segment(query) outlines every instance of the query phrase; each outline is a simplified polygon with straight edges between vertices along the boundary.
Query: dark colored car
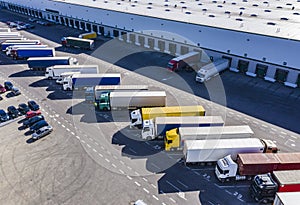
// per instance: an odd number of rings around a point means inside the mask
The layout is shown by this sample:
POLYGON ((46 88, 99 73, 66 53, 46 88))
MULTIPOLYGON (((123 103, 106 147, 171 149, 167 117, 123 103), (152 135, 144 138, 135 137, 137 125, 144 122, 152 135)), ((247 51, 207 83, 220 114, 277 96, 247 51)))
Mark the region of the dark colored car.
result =
POLYGON ((16 107, 14 106, 9 106, 7 109, 7 111, 8 115, 12 118, 17 118, 20 114, 20 113, 16 107))
POLYGON ((4 86, 6 90, 11 90, 13 88, 13 84, 9 81, 5 81, 7 82, 4 82, 4 86))
POLYGON ((19 103, 18 109, 21 114, 24 115, 29 111, 30 111, 30 109, 27 104, 23 103, 21 103, 20 105, 19 103))
POLYGON ((29 108, 34 111, 40 110, 39 109, 40 107, 39 106, 35 101, 31 100, 30 99, 27 103, 29 108))
POLYGON ((4 86, 0 84, 0 93, 5 93, 6 91, 5 87, 4 86))
POLYGON ((8 114, 2 109, 0 111, 0 122, 4 122, 9 120, 10 119, 8 114))
POLYGON ((44 116, 42 115, 38 115, 36 116, 35 116, 23 122, 23 127, 29 127, 33 125, 34 124, 39 121, 44 120, 44 116))
POLYGON ((45 126, 46 126, 50 125, 44 120, 42 120, 37 122, 31 126, 30 127, 30 131, 33 132, 34 132, 41 128, 45 126))
POLYGON ((20 90, 16 87, 13 86, 11 90, 12 93, 16 96, 21 94, 20 90))

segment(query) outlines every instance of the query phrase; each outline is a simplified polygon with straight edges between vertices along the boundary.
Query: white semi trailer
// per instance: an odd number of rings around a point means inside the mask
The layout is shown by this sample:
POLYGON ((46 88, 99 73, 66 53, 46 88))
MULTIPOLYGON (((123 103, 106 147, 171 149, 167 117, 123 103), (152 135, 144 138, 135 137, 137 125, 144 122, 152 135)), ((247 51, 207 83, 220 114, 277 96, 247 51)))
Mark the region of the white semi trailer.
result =
POLYGON ((196 81, 202 83, 203 83, 206 81, 207 81, 213 77, 219 75, 219 73, 223 71, 229 67, 229 60, 227 59, 219 59, 206 65, 201 68, 200 69, 197 73, 196 76, 196 81))
POLYGON ((98 65, 53 65, 55 66, 47 67, 46 70, 45 77, 49 79, 58 79, 61 74, 67 72, 77 72, 87 74, 97 74, 99 69, 98 70, 98 65))
POLYGON ((201 163, 216 162, 220 159, 230 154, 233 159, 236 159, 238 153, 260 153, 264 152, 265 148, 265 144, 261 140, 257 138, 240 138, 238 139, 218 139, 212 140, 214 139, 208 140, 186 140, 184 143, 183 153, 184 155, 184 160, 186 164, 195 163, 201 163))

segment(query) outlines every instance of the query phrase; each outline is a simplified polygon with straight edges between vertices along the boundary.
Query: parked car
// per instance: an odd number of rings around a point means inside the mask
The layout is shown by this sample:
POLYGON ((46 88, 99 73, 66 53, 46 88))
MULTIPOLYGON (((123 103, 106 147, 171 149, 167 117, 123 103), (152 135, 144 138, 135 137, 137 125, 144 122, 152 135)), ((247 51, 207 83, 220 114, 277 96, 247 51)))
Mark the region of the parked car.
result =
POLYGON ((4 82, 4 86, 6 90, 7 92, 7 90, 11 90, 13 88, 13 84, 9 81, 5 81, 7 82, 4 82))
POLYGON ((16 95, 20 95, 21 94, 20 90, 16 87, 12 87, 11 91, 16 97, 16 95))
POLYGON ((30 109, 27 104, 23 103, 22 103, 18 105, 18 109, 21 114, 24 115, 29 111, 30 111, 30 109))
POLYGON ((16 29, 19 30, 24 30, 31 29, 35 28, 35 26, 31 24, 30 24, 26 23, 28 24, 18 25, 16 29))
POLYGON ((23 127, 26 127, 24 128, 32 126, 34 124, 39 121, 44 120, 44 116, 42 115, 38 115, 36 116, 35 116, 29 119, 24 121, 23 123, 23 127))
POLYGON ((27 19, 31 22, 36 22, 38 20, 34 18, 32 18, 27 19))
POLYGON ((10 106, 7 108, 7 112, 11 119, 12 118, 18 118, 16 117, 20 116, 20 112, 18 110, 15 106, 10 106))
POLYGON ((39 110, 40 107, 39 106, 34 100, 29 100, 27 103, 29 108, 34 111, 39 110))
POLYGON ((2 85, 0 83, 0 93, 5 93, 6 92, 6 88, 2 85))
POLYGON ((35 111, 29 111, 27 112, 25 117, 27 118, 25 119, 28 119, 41 114, 41 111, 39 110, 35 111))
POLYGON ((50 26, 52 24, 50 22, 40 21, 36 21, 36 23, 44 26, 50 26))
POLYGON ((9 120, 10 118, 8 114, 2 109, 0 111, 0 122, 4 122, 9 120))
POLYGON ((40 120, 42 121, 39 121, 35 123, 31 126, 30 127, 30 131, 33 132, 34 132, 41 128, 50 125, 44 120, 40 120))
POLYGON ((47 126, 46 126, 39 128, 36 132, 32 134, 32 139, 36 140, 49 134, 53 131, 53 127, 49 125, 47 126))

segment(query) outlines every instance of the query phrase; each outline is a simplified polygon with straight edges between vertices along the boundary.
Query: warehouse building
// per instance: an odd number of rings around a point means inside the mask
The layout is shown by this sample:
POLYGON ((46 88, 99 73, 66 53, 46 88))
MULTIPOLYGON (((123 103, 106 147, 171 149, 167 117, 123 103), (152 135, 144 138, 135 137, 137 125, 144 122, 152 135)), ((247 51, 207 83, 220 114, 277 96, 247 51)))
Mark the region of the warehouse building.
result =
POLYGON ((60 0, 42 0, 38 1, 26 0, 1 0, 0 4, 2 8, 37 18, 43 19, 85 31, 94 31, 101 35, 107 36, 131 43, 174 55, 181 55, 191 51, 203 51, 203 60, 206 55, 212 60, 221 57, 230 59, 230 70, 243 73, 248 76, 262 78, 271 82, 281 82, 287 86, 294 87, 300 86, 300 62, 297 58, 300 50, 300 0, 268 0, 264 1, 250 0, 194 0, 190 1, 180 0, 60 0))

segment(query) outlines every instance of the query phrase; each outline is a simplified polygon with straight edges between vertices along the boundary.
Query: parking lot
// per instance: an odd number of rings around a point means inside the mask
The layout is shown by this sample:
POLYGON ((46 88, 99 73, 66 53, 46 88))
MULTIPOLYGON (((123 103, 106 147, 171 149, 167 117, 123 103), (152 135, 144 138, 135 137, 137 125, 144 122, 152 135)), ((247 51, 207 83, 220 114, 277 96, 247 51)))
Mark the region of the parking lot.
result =
MULTIPOLYGON (((140 130, 133 130, 128 127, 128 111, 111 113, 98 112, 91 106, 84 103, 71 92, 62 91, 60 86, 44 78, 43 73, 38 71, 29 71, 25 60, 14 61, 1 53, 0 60, 0 83, 9 80, 20 89, 21 95, 10 97, 1 94, 0 108, 5 109, 11 105, 16 106, 31 99, 40 105, 42 113, 53 128, 53 133, 34 142, 28 132, 20 127, 24 117, 20 117, 1 128, 1 171, 0 178, 1 204, 79 204, 127 204, 138 199, 142 199, 149 204, 256 204, 248 195, 249 182, 233 183, 224 186, 215 179, 213 166, 186 168, 180 159, 181 155, 177 153, 167 155, 163 150, 163 143, 155 141, 147 142, 139 140, 140 130)), ((222 75, 228 107, 234 108, 240 112, 220 106, 206 100, 209 96, 205 87, 210 85, 195 84, 193 73, 170 73, 163 69, 170 56, 115 41, 105 46, 104 37, 95 42, 99 49, 93 52, 76 49, 63 49, 59 43, 60 37, 69 34, 79 34, 81 31, 57 25, 46 27, 37 24, 32 31, 20 31, 30 39, 39 39, 45 44, 56 47, 57 55, 64 56, 69 55, 77 58, 81 64, 93 64, 102 65, 102 58, 126 67, 115 71, 122 73, 123 83, 147 84, 154 89, 162 89, 167 92, 169 105, 197 103, 204 106, 209 114, 222 115, 228 125, 249 124, 258 137, 265 137, 276 142, 282 151, 299 151, 299 135, 276 125, 298 129, 298 107, 299 95, 298 91, 283 87, 279 84, 272 84, 238 74, 226 72, 222 75), (121 60, 117 58, 120 53, 127 55, 121 60), (134 51, 139 55, 128 55, 134 51)), ((12 18, 1 14, 3 22, 12 18)))

